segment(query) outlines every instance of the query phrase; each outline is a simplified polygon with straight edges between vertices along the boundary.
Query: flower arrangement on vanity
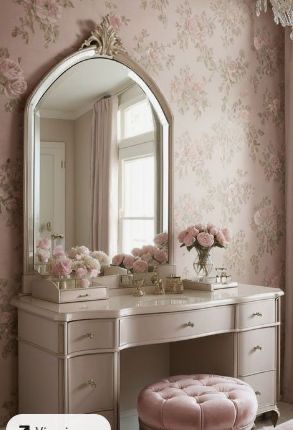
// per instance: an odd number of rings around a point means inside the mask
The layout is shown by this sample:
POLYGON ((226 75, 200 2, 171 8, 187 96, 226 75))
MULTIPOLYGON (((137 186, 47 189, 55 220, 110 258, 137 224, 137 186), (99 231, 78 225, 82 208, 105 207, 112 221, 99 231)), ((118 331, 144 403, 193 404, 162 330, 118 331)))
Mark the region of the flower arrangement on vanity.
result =
POLYGON ((131 252, 131 254, 118 254, 113 257, 112 262, 113 266, 118 266, 124 268, 132 273, 143 273, 149 271, 153 271, 155 266, 163 264, 168 261, 168 233, 160 233, 154 237, 154 245, 147 245, 140 248, 134 248, 131 252))
POLYGON ((215 278, 209 277, 214 267, 211 257, 211 252, 213 248, 227 248, 231 239, 230 231, 226 228, 221 228, 217 227, 213 224, 209 223, 206 225, 199 223, 188 227, 179 233, 178 240, 181 247, 185 247, 189 252, 193 249, 195 249, 197 253, 193 266, 196 276, 196 280, 185 280, 185 286, 188 288, 196 287, 211 290, 222 288, 234 287, 238 285, 237 282, 227 282, 230 277, 227 273, 227 269, 223 268, 216 268, 217 274, 215 278))
POLYGON ((121 253, 116 255, 111 259, 105 252, 98 250, 92 251, 84 245, 73 247, 66 253, 62 245, 57 245, 52 249, 52 241, 47 237, 41 238, 38 242, 36 248, 36 255, 38 259, 38 263, 36 266, 40 275, 48 281, 46 285, 53 286, 59 290, 85 289, 89 288, 102 287, 103 281, 106 287, 110 281, 117 283, 118 278, 120 286, 130 287, 135 285, 135 280, 140 280, 145 285, 150 285, 154 284, 152 272, 154 272, 158 266, 166 265, 168 258, 168 233, 160 233, 155 236, 153 245, 146 245, 139 248, 134 248, 130 254, 121 253), (138 275, 134 280, 133 275, 138 275))

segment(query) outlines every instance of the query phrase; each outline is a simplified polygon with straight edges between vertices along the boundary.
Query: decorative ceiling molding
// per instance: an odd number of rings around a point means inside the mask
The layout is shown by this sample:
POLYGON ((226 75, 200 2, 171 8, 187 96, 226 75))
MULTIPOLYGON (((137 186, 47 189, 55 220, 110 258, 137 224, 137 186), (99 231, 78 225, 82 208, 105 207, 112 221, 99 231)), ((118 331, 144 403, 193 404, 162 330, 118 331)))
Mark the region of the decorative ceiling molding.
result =
POLYGON ((126 50, 123 45, 121 39, 116 32, 111 23, 110 16, 106 15, 102 20, 102 22, 91 32, 91 36, 82 44, 81 49, 87 48, 92 46, 96 46, 96 50, 98 55, 103 55, 112 57, 115 55, 122 53, 126 53, 126 50))

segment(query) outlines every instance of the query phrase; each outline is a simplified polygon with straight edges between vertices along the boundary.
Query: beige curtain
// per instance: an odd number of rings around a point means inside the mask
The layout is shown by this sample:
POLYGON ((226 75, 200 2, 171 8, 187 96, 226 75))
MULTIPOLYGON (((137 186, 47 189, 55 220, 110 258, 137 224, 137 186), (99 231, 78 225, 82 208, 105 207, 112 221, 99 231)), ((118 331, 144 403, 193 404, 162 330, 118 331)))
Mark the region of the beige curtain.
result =
POLYGON ((286 287, 285 306, 285 352, 284 375, 284 399, 289 402, 293 402, 293 41, 289 38, 290 29, 285 34, 286 41, 285 58, 285 103, 286 145, 286 242, 286 287))
POLYGON ((94 106, 92 133, 92 249, 97 250, 101 250, 112 256, 116 252, 117 242, 118 214, 118 157, 117 134, 117 121, 118 99, 116 95, 109 97, 105 97, 97 101, 94 106))

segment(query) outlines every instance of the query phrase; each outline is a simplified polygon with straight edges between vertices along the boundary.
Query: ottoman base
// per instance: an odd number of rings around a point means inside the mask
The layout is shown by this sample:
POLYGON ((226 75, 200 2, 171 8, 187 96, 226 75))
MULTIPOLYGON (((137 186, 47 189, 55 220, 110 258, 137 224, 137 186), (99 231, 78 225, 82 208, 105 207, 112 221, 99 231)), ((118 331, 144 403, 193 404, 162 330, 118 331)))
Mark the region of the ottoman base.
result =
MULTIPOLYGON (((139 430, 163 430, 161 429, 151 428, 139 420, 139 430)), ((252 423, 244 427, 232 429, 226 429, 229 430, 250 430, 254 428, 254 423, 252 423)), ((198 429, 193 429, 196 430, 200 430, 198 429)), ((179 428, 178 430, 180 430, 179 428)))

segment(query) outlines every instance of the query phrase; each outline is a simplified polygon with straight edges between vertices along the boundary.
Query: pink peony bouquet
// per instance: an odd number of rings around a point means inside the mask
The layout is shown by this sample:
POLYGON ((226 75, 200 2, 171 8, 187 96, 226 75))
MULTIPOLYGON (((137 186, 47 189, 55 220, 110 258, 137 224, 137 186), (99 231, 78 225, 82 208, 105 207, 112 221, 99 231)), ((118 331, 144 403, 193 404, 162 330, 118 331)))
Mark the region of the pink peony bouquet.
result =
POLYGON ((192 248, 201 249, 210 249, 213 247, 217 247, 224 248, 228 246, 230 239, 230 234, 227 228, 223 228, 221 229, 216 227, 212 224, 202 225, 204 224, 195 224, 187 228, 179 233, 178 238, 181 247, 186 247, 189 252, 192 248))
POLYGON ((112 265, 123 267, 132 272, 140 273, 148 271, 150 267, 151 268, 158 265, 167 263, 168 259, 168 233, 159 233, 154 239, 155 246, 153 245, 146 245, 141 248, 135 248, 132 250, 130 255, 124 254, 118 254, 113 257, 112 261, 112 265))
POLYGON ((58 245, 53 249, 50 261, 50 273, 56 276, 67 276, 73 273, 78 279, 93 278, 97 277, 101 273, 101 268, 110 265, 110 259, 108 255, 101 251, 91 251, 85 246, 72 247, 68 253, 64 251, 63 247, 58 245))
POLYGON ((146 262, 139 258, 139 257, 128 254, 118 254, 113 257, 112 261, 112 265, 114 266, 118 266, 126 269, 131 272, 138 273, 142 273, 147 271, 148 270, 148 266, 147 262, 146 262))
POLYGON ((194 262, 193 267, 199 278, 201 280, 208 277, 212 271, 213 265, 210 259, 210 252, 213 247, 225 248, 228 246, 230 239, 230 234, 227 228, 218 228, 211 224, 204 225, 202 224, 194 224, 179 233, 178 238, 181 247, 186 247, 188 251, 195 248, 197 252, 197 261, 194 262))

